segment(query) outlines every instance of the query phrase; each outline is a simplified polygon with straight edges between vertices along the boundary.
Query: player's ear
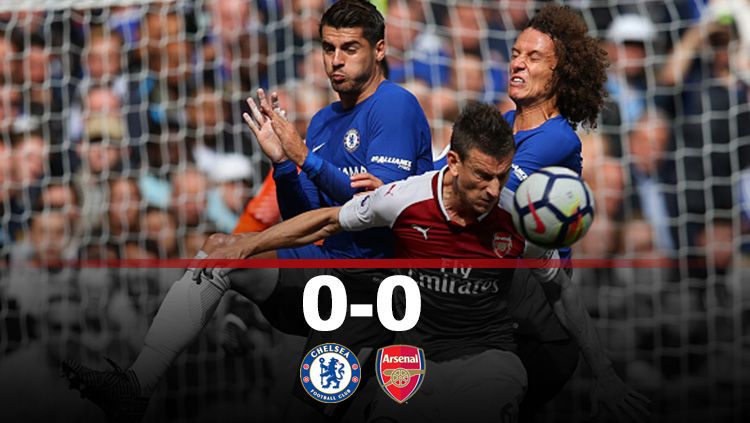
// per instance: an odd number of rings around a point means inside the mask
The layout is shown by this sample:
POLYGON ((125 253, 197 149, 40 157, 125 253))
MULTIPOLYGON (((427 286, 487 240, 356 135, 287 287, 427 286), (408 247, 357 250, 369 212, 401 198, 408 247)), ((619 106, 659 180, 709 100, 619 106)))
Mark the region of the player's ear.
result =
POLYGON ((375 44, 376 60, 379 61, 385 60, 386 50, 386 44, 384 39, 381 39, 375 44))
POLYGON ((450 150, 447 155, 447 163, 450 171, 454 176, 458 176, 458 167, 461 161, 459 156, 456 151, 450 150))

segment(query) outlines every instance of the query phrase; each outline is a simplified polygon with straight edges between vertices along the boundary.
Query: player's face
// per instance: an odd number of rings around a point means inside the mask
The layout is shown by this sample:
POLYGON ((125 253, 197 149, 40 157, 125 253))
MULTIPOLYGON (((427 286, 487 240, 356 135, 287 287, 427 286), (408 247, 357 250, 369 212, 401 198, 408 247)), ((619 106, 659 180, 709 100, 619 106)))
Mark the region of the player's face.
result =
POLYGON ((385 43, 382 39, 373 47, 364 37, 362 28, 335 28, 328 26, 324 26, 322 32, 323 59, 326 73, 334 90, 341 95, 358 94, 364 91, 376 80, 379 61, 383 60, 385 53, 385 43))
POLYGON ((454 190, 458 195, 462 205, 466 208, 470 207, 478 215, 484 214, 498 204, 500 193, 508 178, 512 161, 512 155, 500 159, 495 158, 476 149, 470 149, 462 161, 456 152, 450 150, 448 159, 450 170, 454 176, 454 190))
POLYGON ((546 34, 529 27, 521 33, 513 46, 510 67, 508 89, 508 96, 519 106, 534 106, 552 97, 552 84, 557 61, 553 40, 546 34))

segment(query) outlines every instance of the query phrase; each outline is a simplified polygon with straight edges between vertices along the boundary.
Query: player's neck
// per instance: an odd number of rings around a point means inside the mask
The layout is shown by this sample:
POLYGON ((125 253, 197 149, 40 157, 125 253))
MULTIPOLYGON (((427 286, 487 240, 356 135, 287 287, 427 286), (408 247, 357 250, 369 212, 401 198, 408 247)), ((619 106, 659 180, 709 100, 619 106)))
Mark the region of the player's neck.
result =
POLYGON ((559 111, 556 106, 556 98, 553 97, 538 103, 527 106, 519 105, 516 110, 515 118, 513 128, 513 132, 516 133, 520 131, 530 130, 538 127, 548 120, 559 115, 559 111))
POLYGON ((340 98, 340 102, 343 109, 347 110, 352 108, 364 101, 375 93, 380 85, 385 79, 382 73, 379 71, 374 73, 372 77, 365 85, 361 91, 354 93, 339 94, 340 98))

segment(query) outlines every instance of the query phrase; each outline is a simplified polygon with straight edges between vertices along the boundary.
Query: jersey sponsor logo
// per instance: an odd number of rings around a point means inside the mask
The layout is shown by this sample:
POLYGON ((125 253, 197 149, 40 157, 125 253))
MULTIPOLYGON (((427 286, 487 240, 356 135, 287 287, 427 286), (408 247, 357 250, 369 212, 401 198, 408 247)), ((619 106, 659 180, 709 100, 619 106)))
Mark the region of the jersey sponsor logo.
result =
POLYGON ((421 348, 408 345, 393 345, 379 349, 376 358, 376 371, 378 382, 385 393, 396 402, 404 403, 416 393, 424 381, 426 369, 426 363, 424 352, 421 348))
POLYGON ((528 175, 521 167, 514 163, 511 163, 511 168, 513 172, 519 180, 520 181, 522 181, 528 178, 528 175))
POLYGON ((343 167, 339 168, 343 173, 350 177, 354 175, 367 172, 367 170, 365 166, 345 166, 347 167, 343 167))
POLYGON ((412 161, 410 160, 392 157, 382 156, 372 156, 371 161, 372 163, 383 164, 394 164, 399 168, 406 171, 411 171, 412 165, 412 161))
POLYGON ((351 153, 355 151, 359 147, 360 143, 360 135, 356 129, 352 128, 345 133, 344 140, 344 145, 347 151, 351 153))
POLYGON ((493 235, 493 240, 492 244, 494 253, 500 258, 504 258, 511 250, 513 245, 512 238, 510 234, 502 232, 498 232, 493 235))
POLYGON ((416 281, 421 290, 432 291, 445 294, 458 295, 469 295, 474 296, 483 295, 488 293, 493 294, 500 292, 500 282, 494 278, 469 278, 468 275, 469 268, 465 275, 450 271, 450 269, 445 270, 440 273, 434 272, 426 272, 413 269, 408 269, 408 276, 416 281))
POLYGON ((303 387, 308 394, 316 400, 325 403, 336 403, 345 400, 355 392, 361 379, 361 367, 356 355, 345 346, 334 343, 327 343, 316 346, 305 355, 300 370, 300 379, 303 387))
POLYGON ((314 153, 321 149, 326 143, 325 141, 324 143, 323 143, 312 148, 312 152, 314 153))
POLYGON ((428 231, 432 228, 430 227, 425 227, 427 228, 414 224, 410 226, 422 234, 425 240, 428 240, 428 231))
POLYGON ((530 196, 527 192, 527 199, 531 214, 534 220, 536 225, 534 231, 538 234, 544 234, 546 231, 546 227, 544 223, 538 214, 534 205, 530 198, 530 196))

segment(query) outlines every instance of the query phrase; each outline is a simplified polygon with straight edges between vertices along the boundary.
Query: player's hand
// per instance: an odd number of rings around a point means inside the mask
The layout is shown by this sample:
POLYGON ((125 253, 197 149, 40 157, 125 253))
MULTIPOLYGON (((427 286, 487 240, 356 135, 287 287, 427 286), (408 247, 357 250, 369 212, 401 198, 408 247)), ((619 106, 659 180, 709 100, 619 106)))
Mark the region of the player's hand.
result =
POLYGON ((383 183, 380 179, 369 173, 366 172, 353 175, 350 177, 351 183, 351 187, 357 189, 362 189, 365 191, 370 191, 374 190, 383 185, 383 183))
MULTIPOLYGON (((264 115, 268 116, 274 131, 280 142, 284 154, 298 166, 302 166, 308 154, 308 150, 303 139, 296 130, 293 124, 287 121, 285 117, 276 110, 270 102, 261 102, 260 106, 264 115)), ((259 90, 259 98, 261 90, 259 90)))
POLYGON ((222 276, 232 268, 222 267, 217 267, 217 263, 206 263, 205 260, 237 260, 246 258, 251 255, 250 248, 252 245, 252 239, 257 233, 244 233, 224 237, 222 242, 212 249, 203 260, 202 265, 193 272, 193 279, 196 283, 200 283, 205 279, 209 279, 215 275, 222 276))
MULTIPOLYGON (((247 103, 251 110, 251 114, 243 113, 243 118, 254 134, 263 152, 272 162, 277 163, 287 160, 287 157, 284 152, 281 143, 272 126, 270 117, 261 112, 264 103, 269 103, 262 89, 258 89, 259 102, 262 104, 260 109, 252 97, 247 98, 247 103)), ((272 110, 278 110, 277 115, 285 120, 285 112, 278 107, 278 97, 274 95, 275 101, 275 105, 267 104, 268 108, 272 110)))
POLYGON ((591 392, 591 416, 594 421, 636 422, 643 423, 649 421, 651 403, 649 399, 629 388, 611 368, 594 377, 591 392), (606 409, 601 410, 600 406, 606 409), (607 411, 602 413, 600 411, 607 411))

